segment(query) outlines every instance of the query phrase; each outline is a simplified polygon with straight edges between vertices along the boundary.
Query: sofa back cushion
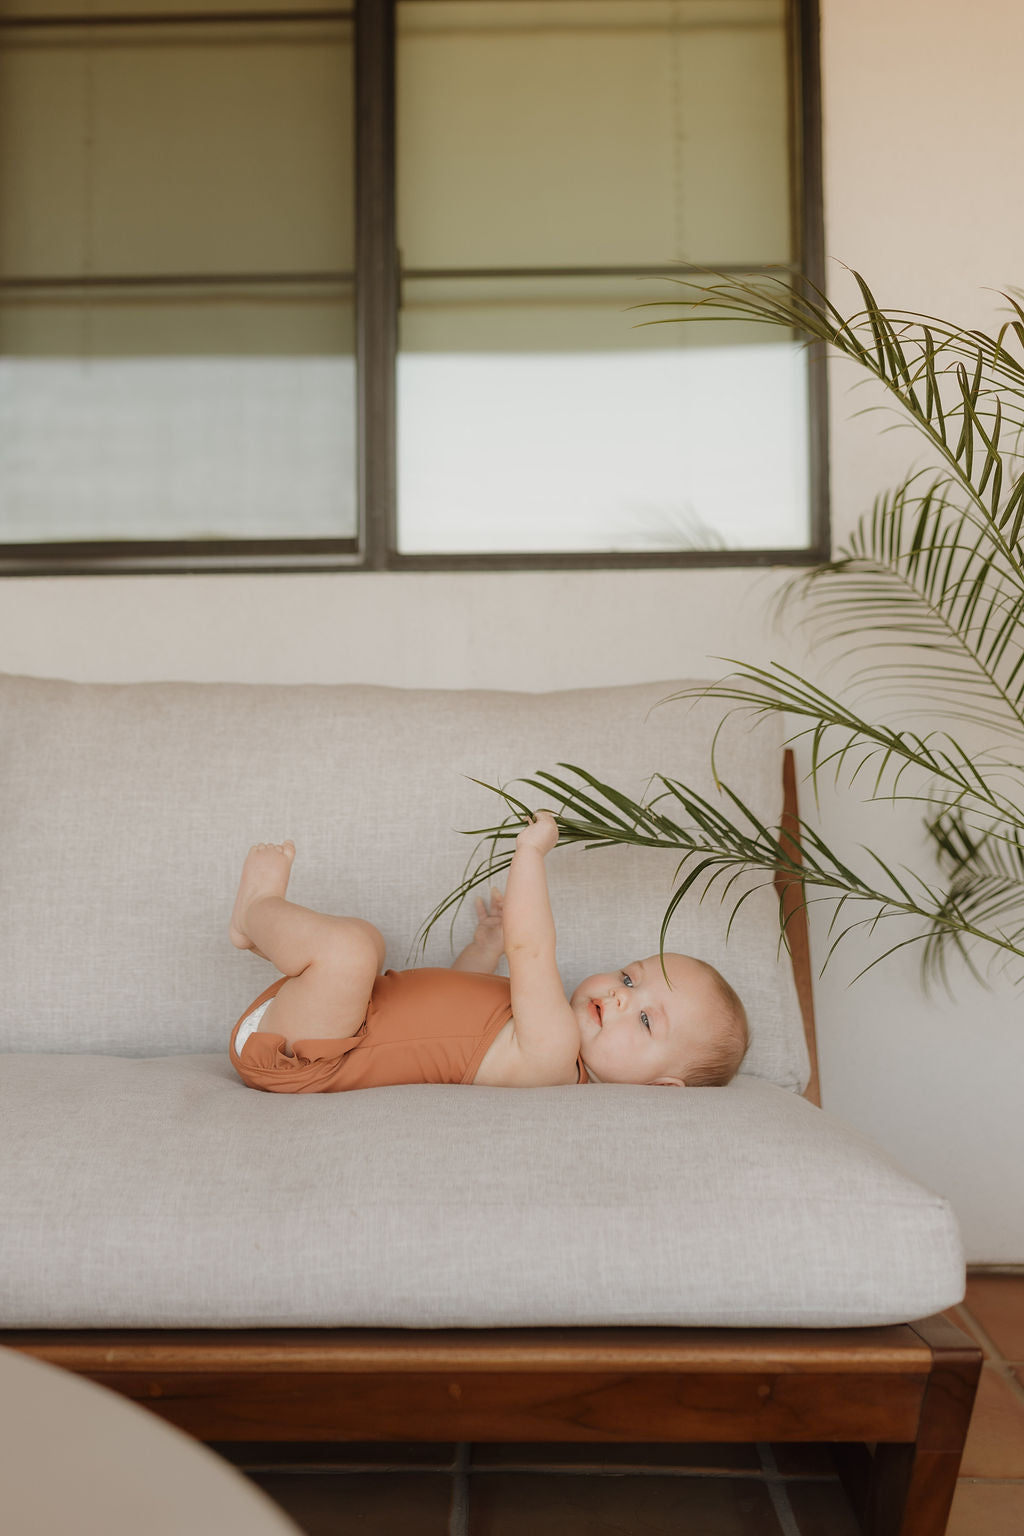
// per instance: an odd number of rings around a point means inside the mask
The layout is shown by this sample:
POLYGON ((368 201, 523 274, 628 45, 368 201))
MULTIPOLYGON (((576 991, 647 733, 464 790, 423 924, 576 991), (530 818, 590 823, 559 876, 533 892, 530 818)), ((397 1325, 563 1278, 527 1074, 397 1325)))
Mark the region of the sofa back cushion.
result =
MULTIPOLYGON (((418 930, 438 902, 459 883, 477 840, 462 833, 500 821, 505 806, 473 779, 515 787, 515 778, 570 761, 638 795, 657 771, 711 793, 710 742, 721 718, 713 707, 658 703, 684 685, 670 682, 543 694, 395 689, 355 685, 79 684, 49 679, 1 678, 0 799, 5 850, 0 865, 0 921, 6 939, 0 1043, 2 1049, 152 1056, 220 1050, 243 1007, 274 978, 268 963, 231 948, 226 929, 241 861, 250 843, 294 838, 298 850, 290 894, 305 905, 368 917, 384 932, 390 966, 446 964, 473 932, 472 901, 434 927, 424 953, 413 950, 418 930)), ((594 851, 576 847, 557 850, 547 861, 565 985, 654 952, 677 861, 675 855, 619 847, 594 851)), ((727 912, 714 892, 702 905, 695 894, 678 909, 667 947, 700 956, 721 968, 747 1005, 754 1039, 743 1070, 796 1090, 807 1080, 806 1048, 788 960, 779 953, 776 896, 761 875, 726 944, 727 912)), ((776 821, 781 803, 781 740, 770 724, 751 735, 745 723, 730 721, 717 751, 734 787, 765 819, 776 821)))

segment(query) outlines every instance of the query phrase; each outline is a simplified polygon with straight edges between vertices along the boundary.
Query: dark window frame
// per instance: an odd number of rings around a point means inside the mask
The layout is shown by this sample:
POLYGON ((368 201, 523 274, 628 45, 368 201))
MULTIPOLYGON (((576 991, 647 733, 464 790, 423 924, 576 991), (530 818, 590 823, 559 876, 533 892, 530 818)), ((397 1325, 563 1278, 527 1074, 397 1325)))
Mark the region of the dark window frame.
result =
MULTIPOLYGON (((396 487, 395 368, 401 278, 395 203, 395 104, 396 0, 353 0, 355 72, 357 452, 359 539, 97 541, 0 544, 0 575, 170 574, 339 571, 446 571, 699 568, 813 565, 829 557, 830 531, 827 444, 828 394, 822 347, 809 348, 808 426, 810 541, 806 548, 690 551, 401 554, 397 547, 396 487)), ((824 290, 819 0, 788 0, 793 188, 792 222, 796 272, 824 290)), ((192 14, 180 20, 254 20, 269 14, 254 7, 251 12, 192 14)), ((54 26, 67 19, 54 17, 30 24, 54 26)), ((0 26, 25 25, 10 19, 0 26)), ((180 18, 163 16, 166 25, 180 18)))

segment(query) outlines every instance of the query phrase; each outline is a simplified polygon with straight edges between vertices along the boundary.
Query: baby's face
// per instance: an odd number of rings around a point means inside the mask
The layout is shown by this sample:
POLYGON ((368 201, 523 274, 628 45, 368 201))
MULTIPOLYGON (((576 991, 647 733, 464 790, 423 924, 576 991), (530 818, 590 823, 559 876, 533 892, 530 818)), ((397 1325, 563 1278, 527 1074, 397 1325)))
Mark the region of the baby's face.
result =
POLYGON ((696 1057, 707 1034, 707 973, 700 963, 683 955, 665 954, 664 959, 667 981, 659 955, 626 966, 623 970, 588 976, 569 998, 580 1030, 582 1058, 590 1076, 598 1081, 639 1084, 656 1083, 684 1084, 686 1061, 696 1057))

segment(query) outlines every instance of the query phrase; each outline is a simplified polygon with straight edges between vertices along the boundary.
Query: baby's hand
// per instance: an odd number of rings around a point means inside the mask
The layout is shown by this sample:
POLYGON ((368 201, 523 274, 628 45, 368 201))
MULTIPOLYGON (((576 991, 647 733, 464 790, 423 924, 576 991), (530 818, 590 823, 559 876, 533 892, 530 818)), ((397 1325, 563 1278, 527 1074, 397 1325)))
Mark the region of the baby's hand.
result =
POLYGON ((535 813, 531 822, 524 826, 517 836, 516 844, 517 848, 533 847, 539 850, 543 856, 557 845, 559 834, 558 826, 553 815, 545 810, 535 813))
POLYGON ((504 900, 502 892, 496 889, 491 889, 488 903, 478 896, 476 900, 477 927, 474 936, 474 943, 489 950, 493 950, 498 959, 503 952, 503 906, 504 900))

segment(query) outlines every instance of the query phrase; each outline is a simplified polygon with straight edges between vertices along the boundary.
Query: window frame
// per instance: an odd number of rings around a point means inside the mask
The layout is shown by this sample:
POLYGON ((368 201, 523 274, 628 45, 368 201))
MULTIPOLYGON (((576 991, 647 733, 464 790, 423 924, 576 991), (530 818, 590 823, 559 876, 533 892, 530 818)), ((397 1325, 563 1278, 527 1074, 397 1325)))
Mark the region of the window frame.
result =
MULTIPOLYGON (((396 369, 401 282, 396 210, 396 0, 350 0, 354 33, 356 270, 355 277, 357 498, 359 530, 357 538, 95 541, 0 544, 0 575, 63 575, 430 571, 647 569, 813 565, 830 557, 830 528, 827 444, 828 396, 823 347, 818 342, 808 348, 808 476, 810 539, 806 547, 750 549, 403 554, 398 550, 396 480, 396 369)), ((787 0, 790 55, 791 221, 796 274, 824 290, 824 240, 822 169, 819 0, 787 0)), ((272 4, 243 14, 253 19, 273 13, 272 4)))

